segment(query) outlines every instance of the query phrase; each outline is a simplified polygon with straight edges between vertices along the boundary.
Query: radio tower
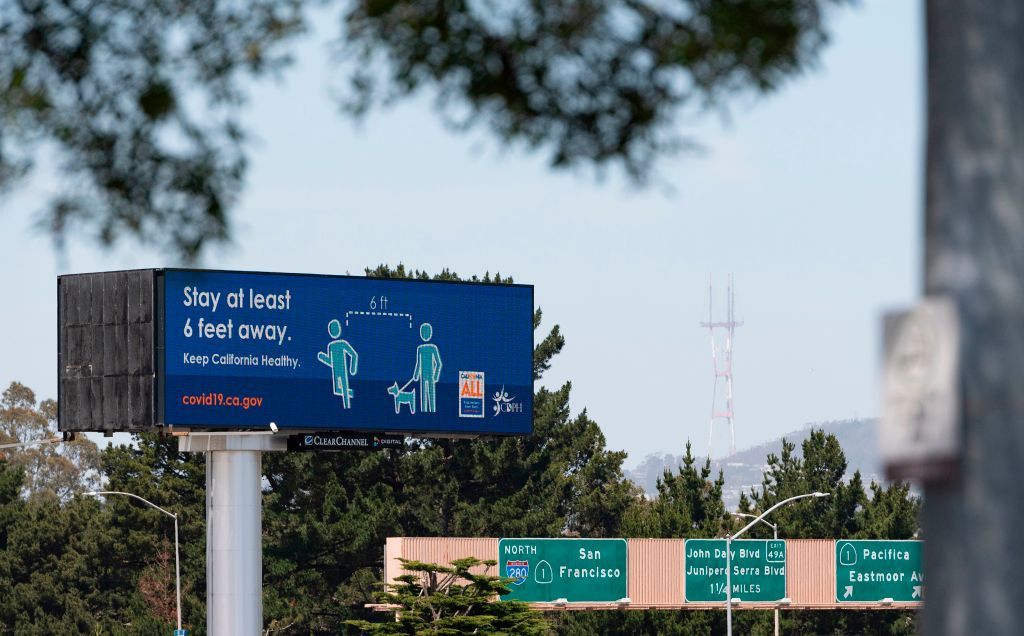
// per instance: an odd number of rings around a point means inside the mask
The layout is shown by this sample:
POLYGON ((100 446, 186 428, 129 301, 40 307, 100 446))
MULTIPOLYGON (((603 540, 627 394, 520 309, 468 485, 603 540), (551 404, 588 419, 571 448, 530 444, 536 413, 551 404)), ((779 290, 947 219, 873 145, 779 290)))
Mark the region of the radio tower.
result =
POLYGON ((708 328, 711 339, 711 348, 714 376, 709 434, 708 457, 710 459, 715 420, 724 420, 728 422, 730 434, 730 455, 735 454, 735 442, 732 377, 732 354, 735 328, 744 324, 735 320, 734 303, 733 274, 729 273, 727 280, 727 308, 725 321, 715 322, 712 310, 713 291, 711 274, 708 278, 709 302, 709 321, 700 323, 702 327, 708 328), (718 397, 717 390, 719 378, 725 378, 725 410, 718 410, 718 397), (719 346, 719 338, 716 338, 716 329, 723 331, 725 336, 723 346, 719 346))

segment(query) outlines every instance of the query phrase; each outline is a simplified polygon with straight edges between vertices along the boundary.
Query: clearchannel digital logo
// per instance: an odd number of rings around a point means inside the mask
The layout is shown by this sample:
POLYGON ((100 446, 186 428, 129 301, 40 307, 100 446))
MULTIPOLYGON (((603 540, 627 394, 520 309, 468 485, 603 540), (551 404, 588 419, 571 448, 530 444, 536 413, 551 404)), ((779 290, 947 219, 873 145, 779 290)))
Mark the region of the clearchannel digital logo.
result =
POLYGON ((318 450, 327 451, 350 450, 366 450, 370 451, 389 448, 396 448, 400 449, 404 447, 404 436, 399 435, 373 434, 354 434, 341 432, 343 433, 336 433, 310 434, 290 436, 288 442, 288 450, 293 451, 307 451, 318 450))
POLYGON ((304 444, 311 446, 322 446, 326 447, 335 446, 363 447, 364 448, 370 447, 371 443, 371 439, 366 436, 353 436, 337 435, 333 436, 311 435, 305 435, 304 444))

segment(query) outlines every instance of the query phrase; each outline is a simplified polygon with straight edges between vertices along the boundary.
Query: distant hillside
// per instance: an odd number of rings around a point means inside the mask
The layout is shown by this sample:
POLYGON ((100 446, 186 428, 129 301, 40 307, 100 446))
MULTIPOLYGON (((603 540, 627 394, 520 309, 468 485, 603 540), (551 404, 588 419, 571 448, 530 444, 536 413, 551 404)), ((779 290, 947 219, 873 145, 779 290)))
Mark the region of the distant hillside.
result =
MULTIPOLYGON (((809 435, 811 429, 822 429, 837 436, 848 462, 847 478, 859 469, 866 485, 872 480, 881 481, 882 472, 876 448, 877 419, 857 419, 808 424, 803 429, 790 432, 780 438, 740 451, 724 459, 712 459, 713 476, 717 476, 720 467, 724 472, 725 480, 724 497, 726 505, 732 509, 738 504, 740 493, 761 485, 768 454, 781 452, 783 438, 796 444, 796 454, 801 453, 801 444, 809 435)), ((656 482, 666 468, 674 470, 682 463, 682 452, 678 455, 668 454, 652 454, 645 457, 636 468, 625 470, 626 476, 652 496, 657 492, 656 482)))

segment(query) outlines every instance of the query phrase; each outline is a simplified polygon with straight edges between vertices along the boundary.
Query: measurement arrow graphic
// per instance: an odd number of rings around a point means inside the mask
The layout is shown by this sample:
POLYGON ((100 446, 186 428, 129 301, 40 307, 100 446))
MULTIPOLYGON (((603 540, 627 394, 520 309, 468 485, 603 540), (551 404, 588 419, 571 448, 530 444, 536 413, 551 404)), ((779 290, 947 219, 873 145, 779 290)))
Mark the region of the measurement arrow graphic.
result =
POLYGON ((921 596, 921 586, 913 586, 912 598, 920 598, 921 596))
POLYGON ((843 598, 849 598, 853 593, 853 586, 851 585, 847 585, 849 586, 845 586, 845 590, 843 598))
POLYGON ((377 311, 364 311, 353 310, 345 312, 345 325, 348 326, 350 316, 354 315, 359 316, 368 316, 391 317, 403 318, 408 320, 410 330, 412 327, 412 315, 408 313, 377 311))

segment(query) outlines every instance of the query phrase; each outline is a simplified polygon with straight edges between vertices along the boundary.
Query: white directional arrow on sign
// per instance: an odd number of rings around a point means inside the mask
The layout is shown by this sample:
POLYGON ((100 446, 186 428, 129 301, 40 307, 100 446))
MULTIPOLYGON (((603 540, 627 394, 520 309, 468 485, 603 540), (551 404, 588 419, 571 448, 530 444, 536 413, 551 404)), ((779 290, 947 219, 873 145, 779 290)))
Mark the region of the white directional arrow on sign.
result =
POLYGON ((853 585, 849 585, 845 587, 844 598, 849 598, 853 593, 853 585))
POLYGON ((913 586, 912 598, 920 598, 921 596, 921 587, 923 586, 913 586))

